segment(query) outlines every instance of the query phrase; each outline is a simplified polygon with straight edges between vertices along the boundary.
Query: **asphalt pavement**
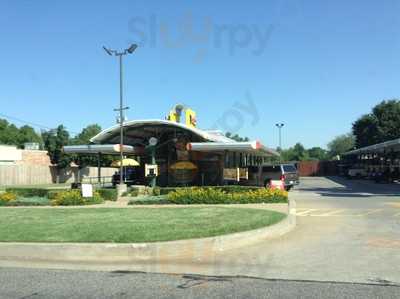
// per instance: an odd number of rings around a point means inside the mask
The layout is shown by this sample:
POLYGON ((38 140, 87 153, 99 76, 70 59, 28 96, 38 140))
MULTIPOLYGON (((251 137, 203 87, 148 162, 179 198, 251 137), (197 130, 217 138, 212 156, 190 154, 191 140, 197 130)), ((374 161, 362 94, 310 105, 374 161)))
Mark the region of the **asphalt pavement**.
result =
POLYGON ((325 282, 327 283, 298 281, 270 280, 255 278, 231 277, 219 277, 191 275, 150 274, 120 271, 114 272, 106 272, 54 270, 10 269, 2 268, 0 272, 0 298, 28 298, 32 299, 41 298, 80 298, 210 298, 308 298, 313 299, 328 298, 399 298, 400 287, 390 286, 325 282))

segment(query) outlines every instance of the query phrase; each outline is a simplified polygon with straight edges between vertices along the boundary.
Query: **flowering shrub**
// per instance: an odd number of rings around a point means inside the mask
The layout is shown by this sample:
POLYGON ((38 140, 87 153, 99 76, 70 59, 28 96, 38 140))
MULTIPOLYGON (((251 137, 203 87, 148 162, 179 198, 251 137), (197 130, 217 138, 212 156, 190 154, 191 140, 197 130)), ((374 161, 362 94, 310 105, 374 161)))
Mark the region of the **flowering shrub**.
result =
POLYGON ((0 194, 0 201, 7 202, 13 201, 16 200, 17 197, 15 193, 11 192, 5 192, 0 194))
POLYGON ((207 188, 196 187, 191 188, 180 188, 173 192, 168 193, 167 198, 169 202, 176 204, 232 204, 263 203, 285 203, 288 199, 288 193, 285 191, 273 189, 268 189, 262 188, 239 192, 229 193, 218 188, 206 187, 207 188))
POLYGON ((58 192, 54 197, 54 199, 50 202, 54 206, 62 205, 60 206, 77 205, 82 205, 97 204, 105 202, 98 192, 94 192, 92 197, 83 197, 80 190, 69 190, 67 191, 58 192))

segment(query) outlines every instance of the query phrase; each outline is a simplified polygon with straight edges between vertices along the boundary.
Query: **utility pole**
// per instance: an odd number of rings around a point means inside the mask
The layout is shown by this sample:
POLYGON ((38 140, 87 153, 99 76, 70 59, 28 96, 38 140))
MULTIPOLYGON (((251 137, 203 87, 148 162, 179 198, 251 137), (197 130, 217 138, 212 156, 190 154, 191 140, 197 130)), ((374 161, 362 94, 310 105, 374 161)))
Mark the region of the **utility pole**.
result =
POLYGON ((122 51, 118 51, 110 49, 103 47, 107 54, 111 56, 115 55, 119 58, 120 80, 120 95, 119 108, 113 110, 119 112, 120 136, 120 148, 119 146, 120 154, 120 179, 118 193, 123 193, 127 186, 124 184, 123 171, 123 161, 124 157, 123 152, 124 130, 123 132, 124 122, 124 110, 130 109, 128 107, 124 107, 123 102, 123 56, 128 54, 132 54, 136 50, 137 46, 136 44, 132 44, 130 47, 122 51))
MULTIPOLYGON (((281 132, 283 127, 284 127, 285 124, 283 123, 277 123, 276 126, 278 128, 279 132, 279 149, 281 153, 282 151, 282 132, 281 132)), ((280 160, 282 159, 280 156, 280 160)))

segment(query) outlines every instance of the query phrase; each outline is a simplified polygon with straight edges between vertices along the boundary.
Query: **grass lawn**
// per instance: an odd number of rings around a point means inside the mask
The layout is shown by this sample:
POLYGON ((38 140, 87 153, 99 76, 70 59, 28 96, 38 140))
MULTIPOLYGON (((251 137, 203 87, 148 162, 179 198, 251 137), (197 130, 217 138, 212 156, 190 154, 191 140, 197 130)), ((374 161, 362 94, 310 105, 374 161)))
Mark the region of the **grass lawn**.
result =
POLYGON ((7 242, 115 242, 122 243, 163 241, 207 237, 255 229, 273 224, 283 219, 285 215, 281 213, 272 211, 242 208, 216 207, 192 207, 188 208, 75 208, 71 209, 57 208, 0 208, 0 241, 7 242))

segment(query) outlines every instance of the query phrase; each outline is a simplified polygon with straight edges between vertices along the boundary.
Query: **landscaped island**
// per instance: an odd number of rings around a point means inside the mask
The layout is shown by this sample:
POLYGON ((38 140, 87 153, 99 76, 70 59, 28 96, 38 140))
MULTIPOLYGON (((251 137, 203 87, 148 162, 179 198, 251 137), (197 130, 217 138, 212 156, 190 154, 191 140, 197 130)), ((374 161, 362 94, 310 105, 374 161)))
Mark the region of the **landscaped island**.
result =
POLYGON ((217 207, 148 208, 76 208, 72 209, 64 208, 59 209, 49 208, 22 208, 0 209, 0 242, 106 242, 129 243, 165 241, 208 237, 256 229, 277 223, 287 216, 282 213, 272 211, 256 209, 225 207, 217 207))

